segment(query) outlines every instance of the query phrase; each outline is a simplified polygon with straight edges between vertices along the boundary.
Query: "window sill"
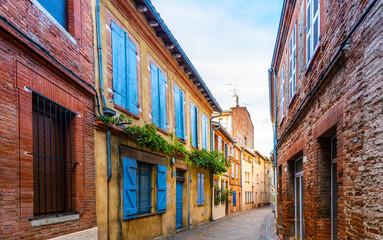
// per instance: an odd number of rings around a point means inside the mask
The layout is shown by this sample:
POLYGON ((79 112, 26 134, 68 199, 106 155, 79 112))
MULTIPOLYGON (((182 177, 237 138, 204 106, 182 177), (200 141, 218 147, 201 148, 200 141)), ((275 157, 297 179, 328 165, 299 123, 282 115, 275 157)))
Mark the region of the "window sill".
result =
POLYGON ((293 96, 289 102, 288 107, 289 109, 291 105, 292 107, 293 104, 291 103, 293 103, 295 99, 297 94, 296 95, 296 91, 293 96))
POLYGON ((128 115, 133 117, 134 119, 139 120, 140 118, 141 117, 131 112, 123 107, 116 104, 114 104, 115 108, 124 113, 128 115))
POLYGON ((192 146, 192 149, 197 150, 199 150, 198 147, 196 147, 192 146))
POLYGON ((284 121, 285 117, 285 114, 280 121, 279 125, 281 126, 284 121))
POLYGON ((44 226, 53 224, 62 223, 66 222, 71 221, 79 220, 79 214, 77 213, 75 214, 69 214, 65 215, 53 216, 37 218, 30 220, 31 222, 31 226, 34 227, 44 226))
POLYGON ((166 135, 169 135, 169 133, 161 128, 157 126, 156 125, 157 130, 162 133, 166 135))
POLYGON ((178 140, 182 143, 186 145, 186 141, 182 139, 177 137, 178 140))
POLYGON ((136 219, 143 218, 147 217, 154 216, 157 214, 155 213, 148 213, 146 214, 137 215, 135 218, 136 219))
POLYGON ((310 69, 313 64, 312 64, 317 56, 319 51, 320 48, 321 50, 322 44, 323 43, 319 43, 313 55, 307 64, 306 64, 305 68, 306 72, 305 70, 305 75, 307 75, 307 73, 308 73, 310 69))
POLYGON ((205 205, 205 203, 199 204, 197 202, 197 207, 201 207, 205 205))

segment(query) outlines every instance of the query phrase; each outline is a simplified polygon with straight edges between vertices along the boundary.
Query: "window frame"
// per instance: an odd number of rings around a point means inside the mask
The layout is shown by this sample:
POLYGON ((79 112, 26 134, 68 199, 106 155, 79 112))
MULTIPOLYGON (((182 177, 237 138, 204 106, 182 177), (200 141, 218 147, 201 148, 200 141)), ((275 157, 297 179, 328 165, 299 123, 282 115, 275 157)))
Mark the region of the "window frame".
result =
POLYGON ((306 9, 305 13, 306 25, 305 29, 306 35, 305 43, 306 45, 306 64, 305 68, 307 69, 308 67, 311 63, 314 56, 316 52, 319 47, 321 39, 320 32, 321 27, 320 20, 321 20, 320 15, 320 0, 307 0, 306 3, 306 9), (314 45, 314 26, 316 20, 318 22, 317 37, 317 43, 315 47, 314 45), (317 1, 317 5, 318 4, 316 13, 315 14, 313 10, 314 2, 317 1))
POLYGON ((152 196, 153 186, 152 181, 153 175, 152 177, 153 171, 153 166, 150 164, 144 162, 138 161, 137 162, 137 174, 136 172, 137 180, 137 205, 136 203, 137 211, 137 216, 151 213, 152 211, 153 204, 152 203, 152 196), (149 172, 146 176, 147 178, 148 176, 149 180, 147 180, 147 186, 144 186, 148 189, 143 189, 143 188, 140 183, 141 183, 141 179, 140 176, 145 176, 145 175, 140 174, 143 167, 150 171, 149 172), (149 190, 148 199, 147 203, 151 204, 150 205, 146 205, 142 207, 140 203, 140 199, 142 196, 142 190, 149 190), (142 208, 148 208, 150 209, 142 212, 142 208))
POLYGON ((297 35, 296 23, 294 23, 293 29, 291 33, 289 45, 290 50, 289 63, 289 103, 291 102, 296 92, 296 78, 297 80, 296 67, 297 54, 296 52, 297 48, 296 33, 297 35))

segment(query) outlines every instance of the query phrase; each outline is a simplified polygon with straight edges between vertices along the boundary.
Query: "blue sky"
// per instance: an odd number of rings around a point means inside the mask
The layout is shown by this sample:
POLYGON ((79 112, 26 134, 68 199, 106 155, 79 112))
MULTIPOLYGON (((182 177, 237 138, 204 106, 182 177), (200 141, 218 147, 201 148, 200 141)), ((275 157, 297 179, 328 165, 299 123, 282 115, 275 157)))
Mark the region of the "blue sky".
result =
POLYGON ((227 109, 233 105, 232 91, 232 84, 240 85, 238 93, 241 105, 245 103, 251 115, 255 128, 254 141, 255 148, 268 157, 272 149, 272 128, 270 120, 267 71, 270 66, 283 0, 155 0, 151 1, 195 67, 223 109, 227 109))

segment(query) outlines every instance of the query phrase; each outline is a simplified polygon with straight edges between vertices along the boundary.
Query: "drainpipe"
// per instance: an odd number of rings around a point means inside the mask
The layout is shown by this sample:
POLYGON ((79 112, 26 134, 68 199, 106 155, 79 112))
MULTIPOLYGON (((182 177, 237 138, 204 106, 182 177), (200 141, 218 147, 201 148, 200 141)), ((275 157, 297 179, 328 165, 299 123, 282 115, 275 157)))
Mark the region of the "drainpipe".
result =
POLYGON ((190 228, 190 216, 191 214, 190 212, 191 206, 190 200, 191 201, 190 193, 191 195, 190 191, 191 177, 189 173, 188 178, 188 199, 189 197, 188 204, 188 231, 190 228))
POLYGON ((120 161, 120 136, 118 136, 118 141, 117 146, 118 144, 117 155, 118 159, 117 164, 117 171, 118 177, 117 175, 118 193, 118 208, 117 212, 118 216, 118 239, 121 240, 122 240, 122 225, 120 213, 121 207, 121 193, 120 189, 121 185, 120 180, 121 175, 120 168, 121 170, 120 161))
POLYGON ((274 122, 273 120, 274 136, 273 140, 274 146, 274 169, 275 197, 275 217, 278 222, 278 201, 277 203, 278 195, 278 184, 277 179, 278 181, 277 155, 278 157, 277 150, 277 145, 278 141, 277 136, 277 116, 278 118, 277 111, 277 74, 273 68, 271 67, 269 70, 269 82, 271 83, 272 74, 273 72, 274 84, 274 122))
MULTIPOLYGON (((213 128, 212 126, 212 122, 213 118, 217 118, 221 116, 222 116, 222 110, 221 112, 220 110, 219 115, 210 118, 210 151, 212 152, 214 151, 213 147, 213 143, 214 139, 213 140, 214 132, 214 131, 220 128, 221 126, 220 124, 217 128, 213 128)), ((214 190, 214 176, 212 172, 210 172, 210 178, 211 196, 210 200, 211 204, 211 210, 210 221, 214 221, 213 216, 213 206, 214 202, 213 198, 214 190)))
POLYGON ((103 110, 104 114, 108 116, 112 116, 116 115, 116 112, 108 107, 104 93, 103 80, 103 75, 102 54, 102 45, 101 40, 100 19, 100 9, 99 0, 96 0, 96 22, 97 40, 98 60, 99 81, 99 89, 101 96, 101 105, 103 106, 103 110))
POLYGON ((109 239, 109 183, 112 175, 111 166, 111 133, 109 128, 107 131, 106 139, 107 149, 107 237, 108 235, 107 239, 109 239))

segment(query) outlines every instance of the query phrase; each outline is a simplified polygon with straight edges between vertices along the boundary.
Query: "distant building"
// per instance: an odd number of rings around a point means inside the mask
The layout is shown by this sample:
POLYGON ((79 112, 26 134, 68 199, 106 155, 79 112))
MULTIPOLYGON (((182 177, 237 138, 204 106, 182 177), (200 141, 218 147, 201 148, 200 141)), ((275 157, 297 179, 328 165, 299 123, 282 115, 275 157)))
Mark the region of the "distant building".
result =
POLYGON ((383 235, 383 217, 381 209, 383 196, 382 185, 382 155, 383 151, 382 112, 383 95, 382 90, 383 77, 382 52, 382 38, 383 26, 382 22, 383 2, 374 0, 360 1, 288 0, 284 3, 270 70, 270 105, 275 137, 274 154, 277 166, 277 213, 278 234, 284 239, 380 239, 383 235))

